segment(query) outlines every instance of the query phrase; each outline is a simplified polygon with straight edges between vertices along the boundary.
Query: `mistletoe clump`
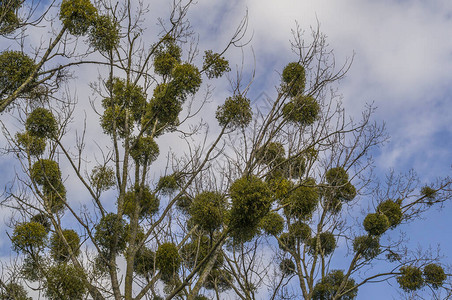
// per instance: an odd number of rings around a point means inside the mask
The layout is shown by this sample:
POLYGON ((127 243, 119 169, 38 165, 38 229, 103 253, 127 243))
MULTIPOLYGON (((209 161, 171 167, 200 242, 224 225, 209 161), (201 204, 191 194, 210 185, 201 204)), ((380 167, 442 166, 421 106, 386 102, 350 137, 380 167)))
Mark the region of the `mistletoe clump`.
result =
POLYGON ((288 276, 293 275, 296 271, 296 267, 294 262, 290 259, 283 259, 280 264, 279 266, 281 271, 284 276, 288 276))
POLYGON ((345 285, 341 288, 342 284, 346 278, 342 270, 333 270, 319 281, 315 286, 313 291, 313 295, 312 299, 316 300, 333 299, 335 295, 340 294, 346 291, 349 291, 337 299, 346 300, 352 300, 356 298, 358 290, 355 286, 355 281, 350 278, 347 279, 345 285))
POLYGON ((47 273, 47 279, 44 284, 46 289, 45 293, 49 300, 80 300, 84 299, 87 289, 85 275, 82 269, 69 264, 62 263, 50 267, 47 273))
POLYGON ((196 224, 202 229, 208 232, 212 232, 218 229, 223 225, 226 212, 226 208, 227 202, 226 198, 223 194, 216 192, 211 192, 203 192, 199 194, 194 198, 192 203, 190 207, 190 213, 192 221, 196 224))
POLYGON ((387 200, 379 204, 377 208, 377 211, 383 214, 388 218, 390 225, 390 227, 394 227, 401 223, 403 215, 402 210, 399 203, 395 202, 391 200, 387 200))
POLYGON ((172 71, 172 75, 173 79, 171 83, 172 86, 182 98, 185 98, 188 93, 192 95, 196 93, 200 87, 202 82, 201 78, 201 74, 196 66, 187 63, 183 63, 185 64, 180 64, 176 65, 172 71))
POLYGON ((90 176, 90 180, 91 184, 95 187, 96 190, 101 191, 105 191, 109 189, 115 185, 115 173, 113 168, 106 166, 95 166, 92 171, 90 176))
POLYGON ((132 142, 132 146, 130 149, 130 154, 133 159, 138 163, 142 165, 151 163, 156 160, 159 154, 159 148, 157 144, 152 137, 139 137, 132 142))
POLYGON ((307 126, 313 124, 317 119, 319 115, 320 111, 320 107, 316 99, 311 96, 307 96, 299 95, 294 98, 289 102, 285 104, 282 110, 284 116, 287 121, 302 126, 307 126))
POLYGON ((163 45, 157 49, 156 53, 154 56, 154 69, 155 73, 163 76, 167 76, 171 75, 173 70, 176 65, 180 63, 181 59, 181 50, 179 46, 175 43, 173 39, 168 38, 163 41, 163 45))
POLYGON ((407 292, 417 290, 423 287, 424 285, 424 280, 422 276, 422 271, 418 268, 414 266, 405 266, 400 268, 401 275, 400 273, 400 275, 396 277, 397 281, 402 289, 407 292))
POLYGON ((305 70, 303 66, 296 62, 292 62, 287 65, 283 70, 282 75, 282 84, 283 90, 289 94, 290 96, 294 97, 304 92, 306 81, 305 70))
POLYGON ((37 108, 31 112, 28 116, 26 120, 25 127, 28 133, 32 136, 40 138, 52 138, 56 137, 58 128, 55 118, 52 113, 48 110, 44 108, 37 108))
POLYGON ((432 288, 437 289, 442 286, 447 277, 443 269, 440 265, 432 263, 425 266, 423 271, 424 279, 425 277, 425 282, 431 286, 432 288))
POLYGON ((359 236, 354 239, 353 244, 353 248, 355 252, 360 254, 360 255, 366 259, 372 259, 376 257, 381 253, 380 246, 379 237, 377 236, 370 236, 364 235, 366 236, 359 236))
POLYGON ((371 213, 366 216, 366 217, 363 222, 364 229, 371 235, 378 236, 382 235, 389 228, 390 224, 388 217, 386 215, 379 213, 371 213))
POLYGON ((40 250, 45 246, 47 237, 47 233, 46 229, 42 224, 35 222, 19 223, 14 229, 11 239, 13 245, 13 249, 18 252, 35 253, 40 250))
POLYGON ((103 52, 107 52, 111 51, 118 45, 119 41, 119 30, 118 25, 113 19, 108 16, 95 15, 92 27, 91 25, 89 40, 91 45, 97 50, 103 52))
POLYGON ((301 242, 305 242, 309 240, 311 237, 311 229, 309 225, 305 223, 298 221, 289 225, 289 233, 292 237, 301 242))
POLYGON ((5 35, 13 33, 19 26, 21 22, 19 18, 16 13, 19 8, 20 8, 24 1, 20 0, 12 0, 8 1, 2 1, 0 4, 0 34, 5 35))
POLYGON ((262 218, 259 224, 259 227, 268 235, 274 235, 274 236, 278 235, 283 231, 284 227, 284 218, 281 216, 276 212, 270 212, 262 218))
POLYGON ((32 300, 32 298, 28 296, 27 292, 24 287, 15 282, 11 282, 3 286, 2 291, 1 293, 0 291, 0 299, 9 300, 32 300))
POLYGON ((79 36, 83 35, 87 33, 90 27, 96 19, 97 14, 97 10, 89 0, 63 0, 61 4, 60 11, 60 19, 69 32, 75 36, 79 36))
POLYGON ((151 276, 155 269, 155 252, 145 247, 143 247, 143 248, 139 250, 134 260, 134 269, 135 273, 146 278, 150 278, 148 277, 151 276))
POLYGON ((256 155, 256 159, 261 163, 269 165, 276 163, 281 162, 282 159, 284 159, 285 152, 284 148, 282 144, 278 142, 271 142, 264 146, 262 147, 257 150, 256 155))
POLYGON ((17 133, 16 136, 16 140, 18 144, 22 147, 23 147, 24 151, 31 156, 33 156, 37 157, 43 154, 45 150, 46 146, 46 142, 45 138, 34 136, 28 133, 29 132, 25 132, 23 133, 17 133))
POLYGON ((182 261, 177 248, 175 244, 170 242, 168 242, 160 245, 157 250, 156 255, 156 265, 157 269, 161 272, 163 278, 170 278, 180 267, 182 261))
POLYGON ((130 217, 132 217, 138 205, 139 206, 138 210, 138 214, 140 218, 151 216, 158 212, 160 201, 155 195, 155 194, 150 191, 149 187, 145 186, 128 192, 125 194, 124 201, 124 214, 130 217))
MULTIPOLYGON (((17 51, 11 51, 7 50, 0 53, 0 96, 8 95, 12 93, 22 85, 33 73, 35 71, 36 65, 33 59, 21 52, 17 51)), ((33 79, 31 83, 33 83, 33 79)))
POLYGON ((50 249, 51 255, 55 261, 59 262, 63 262, 68 261, 71 255, 70 253, 71 251, 74 256, 78 256, 80 253, 80 239, 78 235, 75 231, 70 229, 67 229, 62 231, 63 238, 56 231, 52 236, 50 240, 50 249), (69 248, 68 249, 64 240, 68 243, 69 248))
POLYGON ((127 236, 127 231, 124 220, 119 219, 117 215, 113 213, 109 213, 103 217, 95 227, 94 242, 96 242, 104 254, 108 257, 114 252, 117 253, 124 250, 126 248, 127 236))
POLYGON ((205 70, 206 74, 209 79, 221 77, 225 72, 229 72, 231 70, 229 66, 229 62, 223 57, 219 54, 215 52, 214 54, 212 50, 207 50, 206 52, 205 50, 203 69, 205 70))
POLYGON ((303 185, 297 188, 283 201, 284 207, 284 212, 287 216, 304 220, 310 219, 313 213, 317 207, 319 198, 319 194, 318 189, 313 178, 308 178, 303 185))
POLYGON ((312 255, 321 254, 326 256, 332 253, 336 247, 336 240, 332 232, 323 232, 308 240, 309 252, 312 255))
POLYGON ((271 192, 266 183, 254 176, 238 178, 231 186, 230 189, 230 195, 232 202, 232 206, 230 212, 230 228, 235 238, 243 239, 246 240, 252 238, 256 232, 256 230, 261 219, 269 212, 272 201, 271 192))
POLYGON ((40 224, 43 225, 47 233, 48 232, 49 232, 51 228, 52 225, 49 219, 46 215, 42 213, 39 213, 35 215, 30 219, 30 222, 35 222, 40 224))
POLYGON ((224 104, 218 107, 216 113, 216 117, 218 121, 220 126, 230 128, 230 129, 239 127, 243 128, 247 126, 251 122, 252 116, 251 108, 250 104, 250 100, 245 97, 240 95, 238 95, 231 97, 227 98, 224 104))
POLYGON ((40 159, 34 163, 30 171, 30 175, 31 179, 39 185, 46 186, 52 186, 56 187, 61 180, 61 172, 58 163, 52 160, 48 159, 40 159))
POLYGON ((172 174, 160 177, 160 178, 157 184, 157 190, 161 192, 164 195, 168 195, 173 193, 179 188, 178 179, 179 181, 178 175, 179 174, 175 173, 173 174, 172 174))

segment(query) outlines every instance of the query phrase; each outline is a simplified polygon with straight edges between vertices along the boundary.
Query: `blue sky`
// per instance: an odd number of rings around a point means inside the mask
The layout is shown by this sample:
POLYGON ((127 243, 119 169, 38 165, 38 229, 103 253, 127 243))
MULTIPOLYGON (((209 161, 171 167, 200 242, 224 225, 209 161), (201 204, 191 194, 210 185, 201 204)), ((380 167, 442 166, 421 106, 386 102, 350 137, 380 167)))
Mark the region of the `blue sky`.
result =
MULTIPOLYGON (((414 168, 424 184, 437 178, 451 175, 452 155, 452 46, 452 2, 445 0, 378 1, 358 0, 331 1, 269 0, 216 1, 198 0, 198 4, 192 8, 189 17, 194 28, 199 35, 200 49, 221 50, 247 10, 249 15, 248 36, 253 39, 243 52, 232 49, 226 55, 233 65, 240 64, 244 54, 245 70, 250 71, 256 67, 256 79, 250 93, 256 96, 263 92, 272 96, 279 81, 279 73, 285 64, 297 58, 290 51, 289 40, 296 21, 307 31, 319 21, 321 31, 326 34, 339 64, 354 54, 354 62, 347 76, 339 85, 339 90, 343 95, 345 107, 352 116, 359 117, 366 103, 374 103, 378 108, 374 118, 378 122, 385 122, 391 141, 376 153, 376 171, 381 177, 391 169, 402 173, 414 168)), ((413 245, 434 246, 439 242, 446 257, 444 261, 452 263, 452 257, 447 257, 448 253, 452 253, 452 238, 447 237, 437 228, 449 228, 452 206, 447 204, 442 211, 435 210, 428 213, 425 220, 421 220, 405 228, 411 239, 413 245)), ((358 299, 401 298, 396 289, 384 284, 361 288, 358 299)), ((80 69, 77 90, 78 95, 87 99, 91 95, 85 85, 98 74, 88 69, 80 69)), ((151 15, 147 20, 151 28, 155 23, 155 16, 160 16, 168 11, 167 1, 160 0, 151 4, 151 15)), ((216 82, 215 96, 222 100, 229 94, 228 83, 216 82)), ((1 243, 0 248, 2 256, 8 256, 10 249, 8 243, 1 243)), ((2 172, 2 186, 11 179, 11 172, 2 172)), ((0 165, 9 168, 11 162, 0 159, 0 165)), ((101 131, 92 131, 93 137, 101 131)), ((36 42, 41 36, 34 36, 36 42)))

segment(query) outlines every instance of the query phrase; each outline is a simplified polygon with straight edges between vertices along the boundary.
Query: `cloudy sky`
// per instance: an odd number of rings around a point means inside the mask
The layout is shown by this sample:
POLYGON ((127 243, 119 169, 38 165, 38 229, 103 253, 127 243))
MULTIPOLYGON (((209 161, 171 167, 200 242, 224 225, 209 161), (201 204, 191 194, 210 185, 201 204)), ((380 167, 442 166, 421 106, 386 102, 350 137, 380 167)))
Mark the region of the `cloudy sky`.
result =
MULTIPOLYGON (((295 28, 296 22, 309 33, 309 26, 316 26, 319 22, 321 31, 326 34, 339 64, 354 55, 354 62, 347 76, 339 85, 348 113, 358 118, 366 103, 374 103, 378 108, 375 117, 376 122, 385 122, 391 140, 376 156, 378 174, 383 177, 391 168, 398 172, 406 172, 412 168, 416 170, 423 183, 428 183, 438 177, 451 176, 452 152, 452 84, 452 2, 448 0, 383 0, 379 1, 361 0, 326 1, 292 0, 240 0, 223 1, 198 0, 198 4, 192 8, 189 18, 200 39, 200 48, 220 50, 248 10, 249 21, 247 37, 252 39, 243 52, 246 68, 256 68, 256 79, 250 93, 257 96, 262 92, 272 96, 283 66, 296 58, 290 50, 291 29, 295 28)), ((406 229, 412 240, 425 248, 440 242, 447 261, 452 262, 452 238, 446 239, 438 231, 438 227, 450 228, 449 216, 452 211, 452 205, 446 205, 442 211, 433 211, 426 215, 426 219, 406 229)), ((382 285, 360 289, 359 299, 382 299, 382 285)), ((147 20, 151 25, 155 25, 155 17, 166 13, 169 9, 165 1, 151 5, 151 15, 147 20)), ((242 52, 233 50, 225 55, 233 65, 241 63, 242 52)), ((227 85, 217 85, 217 94, 228 94, 227 85)), ((399 294, 389 286, 384 295, 392 295, 397 299, 399 294)), ((1 243, 1 248, 3 255, 9 252, 9 243, 1 243)), ((2 161, 1 165, 6 166, 8 162, 2 161)), ((80 94, 86 88, 80 87, 80 94)))

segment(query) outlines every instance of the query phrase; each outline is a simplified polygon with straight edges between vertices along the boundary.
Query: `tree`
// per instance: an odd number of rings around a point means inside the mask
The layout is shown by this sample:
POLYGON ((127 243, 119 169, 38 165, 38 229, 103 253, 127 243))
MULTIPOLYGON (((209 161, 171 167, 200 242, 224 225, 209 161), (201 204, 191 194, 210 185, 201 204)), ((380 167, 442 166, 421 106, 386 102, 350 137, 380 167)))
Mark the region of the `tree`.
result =
MULTIPOLYGON (((200 56, 186 15, 193 2, 174 2, 168 22, 160 21, 160 33, 152 45, 147 44, 147 32, 141 23, 148 9, 140 3, 99 1, 96 6, 87 0, 62 0, 57 14, 68 41, 83 39, 89 42, 89 53, 95 54, 102 76, 90 86, 96 96, 91 106, 99 115, 98 123, 106 138, 93 141, 85 140, 86 127, 73 143, 65 137, 71 132, 71 120, 77 105, 57 84, 52 92, 53 101, 30 98, 30 102, 15 106, 21 130, 15 132, 2 124, 11 151, 23 169, 2 203, 17 211, 10 237, 13 249, 19 254, 17 264, 11 265, 9 280, 1 280, 2 297, 27 297, 19 284, 30 285, 50 299, 161 299, 204 299, 229 295, 244 299, 254 299, 264 290, 271 290, 269 298, 354 299, 359 293, 359 287, 374 280, 396 281, 404 291, 412 292, 428 286, 435 295, 444 289, 449 296, 446 270, 434 253, 416 253, 408 250, 403 239, 381 240, 400 224, 413 221, 429 208, 450 199, 450 178, 421 188, 412 173, 404 177, 390 176, 386 186, 380 186, 372 175, 371 151, 386 140, 385 129, 371 122, 373 107, 367 107, 360 122, 349 121, 333 87, 348 72, 349 63, 336 70, 333 55, 320 31, 313 31, 311 43, 306 43, 300 29, 294 31, 293 51, 296 55, 282 71, 275 98, 262 110, 253 109, 247 94, 251 82, 243 82, 242 76, 230 80, 233 93, 217 108, 211 129, 198 118, 208 101, 211 90, 199 91, 206 82, 214 83, 232 69, 224 56, 228 48, 245 46, 246 16, 224 49, 207 50, 200 56), (67 186, 75 178, 92 200, 80 209, 67 186), (369 200, 376 207, 365 216, 349 218, 348 209, 369 200), (178 137, 178 145, 186 144, 187 153, 167 152, 163 146, 166 136, 178 137), (339 269, 334 265, 337 245, 350 249, 346 269, 339 269), (98 145, 99 156, 85 153, 86 143, 98 145), (167 167, 159 170, 159 161, 166 160, 167 167), (381 267, 374 269, 371 263, 382 260, 381 267), (265 256, 270 251, 275 252, 276 260, 265 256)), ((10 51, 4 62, 9 71, 0 74, 7 97, 37 81, 41 83, 37 71, 41 66, 24 54, 10 51)), ((72 54, 76 44, 66 43, 64 49, 72 54)))

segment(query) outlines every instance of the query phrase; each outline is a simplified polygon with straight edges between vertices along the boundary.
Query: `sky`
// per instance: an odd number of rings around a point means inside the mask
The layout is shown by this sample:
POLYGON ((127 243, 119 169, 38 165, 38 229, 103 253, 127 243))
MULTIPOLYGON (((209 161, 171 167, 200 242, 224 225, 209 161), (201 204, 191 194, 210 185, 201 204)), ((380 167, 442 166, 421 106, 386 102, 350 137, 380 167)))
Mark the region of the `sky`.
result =
MULTIPOLYGON (((260 94, 274 95, 282 67, 296 58, 290 51, 291 30, 298 24, 309 33, 309 27, 320 25, 320 30, 327 35, 329 44, 334 51, 338 66, 353 56, 353 64, 345 79, 341 81, 338 87, 343 97, 344 105, 350 115, 358 118, 367 103, 373 103, 378 108, 373 119, 380 124, 384 123, 391 140, 375 154, 377 175, 381 177, 392 169, 399 173, 415 169, 422 183, 427 184, 437 178, 452 175, 452 83, 452 2, 445 0, 383 0, 379 1, 359 0, 328 1, 292 0, 240 0, 223 1, 199 0, 188 15, 194 29, 199 35, 200 48, 218 50, 225 44, 247 11, 248 15, 248 31, 246 37, 251 40, 243 50, 233 49, 225 54, 234 66, 244 60, 245 71, 256 70, 256 77, 249 94, 256 99, 260 94)), ((410 225, 406 230, 413 244, 436 246, 440 242, 445 257, 444 262, 452 262, 452 237, 445 237, 440 228, 449 228, 452 205, 446 204, 442 211, 435 210, 426 214, 426 218, 410 225)), ((357 299, 400 299, 396 288, 379 284, 361 288, 357 299)), ((165 0, 151 3, 151 16, 145 21, 154 26, 156 16, 163 15, 169 10, 165 0)), ((93 77, 90 70, 82 69, 79 74, 77 93, 84 97, 90 97, 83 85, 93 77)), ((215 96, 226 97, 229 92, 227 84, 216 82, 215 96)), ((0 243, 0 251, 4 257, 9 251, 8 243, 0 243)), ((2 176, 5 183, 12 173, 3 171, 2 176)), ((7 169, 8 163, 0 158, 0 165, 7 169)))

